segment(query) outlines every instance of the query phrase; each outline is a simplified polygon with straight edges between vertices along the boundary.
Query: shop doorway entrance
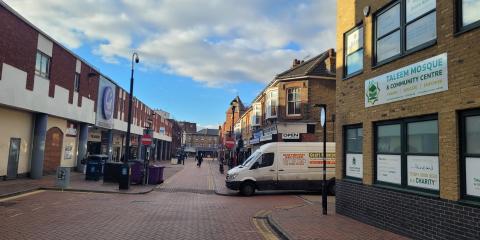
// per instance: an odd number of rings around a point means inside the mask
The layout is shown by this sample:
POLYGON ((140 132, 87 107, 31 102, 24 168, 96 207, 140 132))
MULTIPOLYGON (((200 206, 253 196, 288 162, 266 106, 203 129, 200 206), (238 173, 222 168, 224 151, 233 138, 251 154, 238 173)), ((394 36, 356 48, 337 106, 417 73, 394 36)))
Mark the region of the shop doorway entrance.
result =
POLYGON ((52 174, 56 172, 57 167, 60 166, 63 141, 63 133, 59 128, 55 127, 48 130, 47 132, 45 145, 44 162, 44 167, 43 171, 44 175, 52 174))
POLYGON ((19 155, 20 151, 21 141, 19 138, 11 138, 10 143, 9 156, 8 160, 7 175, 7 180, 14 179, 16 179, 18 171, 19 155))

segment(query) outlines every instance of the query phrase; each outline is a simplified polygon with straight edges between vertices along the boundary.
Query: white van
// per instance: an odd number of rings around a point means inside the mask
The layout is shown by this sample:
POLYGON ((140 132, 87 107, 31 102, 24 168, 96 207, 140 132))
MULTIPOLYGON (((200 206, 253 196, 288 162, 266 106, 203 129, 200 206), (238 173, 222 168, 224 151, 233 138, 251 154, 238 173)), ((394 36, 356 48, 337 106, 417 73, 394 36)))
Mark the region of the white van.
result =
MULTIPOLYGON (((257 150, 242 164, 228 171, 226 181, 226 186, 230 189, 235 190, 239 190, 241 194, 248 196, 254 194, 255 190, 303 190, 318 191, 322 189, 323 171, 323 143, 319 142, 275 142, 263 145, 257 150)), ((327 156, 326 160, 327 168, 327 185, 329 193, 334 193, 335 181, 335 143, 328 142, 326 146, 327 156)))

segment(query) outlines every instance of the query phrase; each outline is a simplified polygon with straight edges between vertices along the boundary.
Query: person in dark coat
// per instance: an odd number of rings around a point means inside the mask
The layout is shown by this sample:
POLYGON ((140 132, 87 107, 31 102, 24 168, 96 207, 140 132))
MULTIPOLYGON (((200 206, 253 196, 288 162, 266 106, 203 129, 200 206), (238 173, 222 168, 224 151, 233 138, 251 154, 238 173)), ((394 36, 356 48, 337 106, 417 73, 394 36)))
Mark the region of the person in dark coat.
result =
POLYGON ((197 166, 200 167, 201 167, 201 165, 203 161, 203 155, 200 153, 197 157, 197 166))

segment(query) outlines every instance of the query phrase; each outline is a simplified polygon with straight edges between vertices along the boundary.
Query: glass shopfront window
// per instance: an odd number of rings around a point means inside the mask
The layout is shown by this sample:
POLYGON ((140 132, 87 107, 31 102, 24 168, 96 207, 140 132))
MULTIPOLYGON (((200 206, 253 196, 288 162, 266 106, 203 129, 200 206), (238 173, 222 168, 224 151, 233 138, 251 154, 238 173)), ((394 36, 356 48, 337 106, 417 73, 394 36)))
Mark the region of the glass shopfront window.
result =
POLYGON ((461 160, 462 170, 462 194, 465 199, 480 201, 480 110, 475 110, 473 111, 467 111, 461 114, 461 142, 462 156, 461 160))
POLYGON ((363 129, 361 125, 354 125, 352 126, 345 126, 344 129, 345 155, 345 168, 344 173, 347 178, 359 179, 363 179, 363 129))
POLYGON ((405 119, 377 124, 375 137, 376 147, 375 151, 376 159, 376 182, 382 184, 388 184, 404 188, 410 188, 438 193, 439 187, 439 162, 438 153, 439 149, 438 140, 438 121, 435 117, 430 116, 405 119))

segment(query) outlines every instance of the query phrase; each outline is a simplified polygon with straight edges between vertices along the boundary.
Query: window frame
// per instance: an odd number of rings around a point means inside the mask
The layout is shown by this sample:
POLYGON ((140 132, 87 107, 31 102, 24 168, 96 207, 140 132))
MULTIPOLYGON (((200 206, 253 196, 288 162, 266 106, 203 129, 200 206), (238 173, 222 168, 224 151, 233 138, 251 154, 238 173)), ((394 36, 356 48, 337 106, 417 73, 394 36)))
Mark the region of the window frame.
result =
POLYGON ((259 166, 258 168, 272 167, 274 165, 275 159, 275 153, 271 152, 265 152, 267 153, 263 153, 261 156, 261 163, 260 161, 259 166), (263 164, 264 156, 268 154, 272 154, 273 156, 273 158, 271 164, 267 166, 263 166, 263 164))
MULTIPOLYGON (((347 135, 348 130, 355 129, 362 129, 362 136, 364 136, 363 133, 363 125, 364 124, 361 123, 357 124, 347 125, 343 126, 343 150, 344 148, 343 155, 343 177, 348 180, 353 180, 361 183, 363 180, 363 176, 360 178, 349 176, 347 174, 347 155, 348 153, 357 154, 362 154, 363 156, 363 138, 362 141, 362 151, 360 152, 349 152, 347 147, 347 141, 348 133, 347 135)), ((363 169, 363 165, 362 163, 362 167, 363 169)))
POLYGON ((469 24, 464 26, 463 23, 463 0, 455 0, 455 9, 456 7, 455 19, 456 23, 455 24, 456 35, 458 35, 476 29, 480 27, 480 19, 475 22, 469 24))
POLYGON ((466 158, 469 157, 480 158, 480 154, 471 154, 467 153, 466 144, 466 117, 480 116, 480 109, 474 109, 472 110, 466 110, 459 113, 459 125, 460 132, 459 136, 460 136, 459 142, 460 146, 460 191, 461 199, 469 201, 473 201, 479 203, 480 203, 480 197, 469 195, 467 195, 466 182, 466 158))
POLYGON ((383 186, 393 188, 402 191, 407 191, 432 195, 435 196, 439 196, 441 187, 440 164, 440 142, 438 142, 438 151, 436 154, 425 153, 427 154, 411 153, 408 152, 408 133, 407 129, 409 123, 423 122, 428 121, 437 121, 437 133, 439 139, 440 137, 439 132, 440 134, 438 114, 434 114, 430 115, 420 116, 385 121, 375 122, 373 126, 373 146, 374 184, 377 186, 383 186), (408 156, 438 156, 438 170, 439 190, 428 189, 408 185, 408 156), (400 155, 401 163, 400 175, 401 177, 401 183, 397 184, 378 180, 377 171, 378 165, 377 158, 378 154, 391 155, 400 155), (401 149, 400 153, 387 153, 378 151, 378 127, 381 126, 395 125, 400 123, 400 137, 401 149))
POLYGON ((277 118, 278 114, 278 89, 272 89, 267 91, 266 95, 266 119, 275 118, 277 118), (273 104, 272 106, 272 101, 274 98, 272 97, 273 93, 276 93, 275 103, 276 101, 275 108, 275 115, 272 114, 273 104))
POLYGON ((438 4, 436 3, 435 8, 428 11, 407 22, 406 19, 406 4, 407 4, 406 0, 394 0, 388 4, 378 10, 373 14, 372 39, 372 44, 373 54, 371 59, 372 68, 376 68, 404 57, 416 52, 423 50, 436 44, 437 43, 438 35, 437 22, 438 24, 437 12, 438 4), (435 15, 436 22, 435 26, 436 30, 436 35, 435 39, 430 40, 412 48, 408 50, 407 47, 407 26, 427 16, 432 13, 436 14, 435 15), (385 59, 381 61, 377 61, 377 51, 378 53, 377 44, 378 40, 380 40, 392 34, 398 30, 400 34, 400 53, 385 59), (384 34, 381 38, 377 38, 377 32, 378 28, 377 25, 378 17, 389 10, 397 5, 398 3, 400 7, 400 25, 399 27, 384 34))
POLYGON ((301 88, 299 87, 291 87, 286 89, 286 115, 289 116, 300 116, 302 115, 301 102, 302 104, 301 97, 301 88), (289 113, 290 108, 289 107, 289 103, 292 102, 296 104, 298 102, 300 105, 299 109, 299 113, 296 113, 296 112, 292 114, 289 113), (290 101, 289 100, 289 90, 294 90, 292 89, 296 89, 299 91, 295 94, 298 95, 298 100, 290 101))
POLYGON ((37 49, 35 56, 35 75, 39 76, 48 80, 50 80, 51 71, 52 59, 51 57, 41 51, 37 49), (45 58, 47 61, 46 73, 42 72, 42 64, 45 58), (40 57, 40 69, 37 69, 37 59, 39 55, 40 57))
POLYGON ((363 24, 363 21, 361 21, 342 35, 344 40, 343 43, 344 54, 343 59, 343 76, 344 80, 358 75, 363 73, 365 60, 364 61, 365 52, 364 47, 365 49, 365 28, 363 24), (349 54, 347 54, 347 45, 348 35, 360 29, 361 27, 363 30, 363 44, 355 51, 349 54), (363 51, 362 58, 362 69, 357 71, 350 74, 346 73, 348 72, 347 59, 348 56, 360 51, 361 50, 363 51))
POLYGON ((252 107, 251 122, 251 126, 260 126, 261 124, 261 112, 262 114, 261 107, 261 103, 254 103, 253 105, 252 103, 252 107), (257 113, 260 113, 260 115, 257 115, 257 113), (259 108, 259 111, 256 110, 259 108))
POLYGON ((74 92, 79 92, 80 90, 80 77, 81 77, 80 73, 75 73, 74 80, 74 92))

